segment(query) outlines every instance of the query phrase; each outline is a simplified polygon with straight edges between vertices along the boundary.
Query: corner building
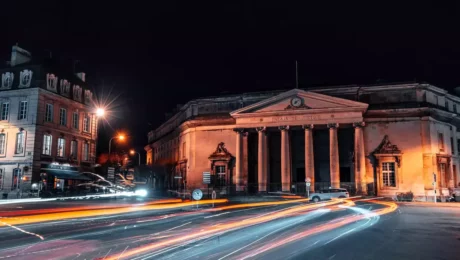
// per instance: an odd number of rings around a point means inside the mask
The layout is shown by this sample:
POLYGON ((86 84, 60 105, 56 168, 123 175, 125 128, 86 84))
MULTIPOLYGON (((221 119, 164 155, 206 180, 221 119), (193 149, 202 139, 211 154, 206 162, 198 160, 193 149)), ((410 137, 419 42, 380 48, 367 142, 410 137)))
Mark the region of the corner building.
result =
POLYGON ((209 187, 222 195, 236 192, 261 193, 273 191, 294 192, 300 194, 306 193, 306 178, 311 182, 310 191, 331 187, 345 187, 353 194, 366 194, 393 197, 399 193, 412 192, 418 200, 432 200, 436 189, 437 195, 447 196, 450 189, 459 185, 459 126, 460 98, 442 89, 429 84, 405 84, 361 86, 345 86, 326 88, 267 92, 205 98, 190 101, 159 127, 148 134, 147 159, 148 164, 165 165, 169 171, 166 176, 155 176, 159 188, 181 191, 197 188, 208 190, 202 179, 203 172, 210 172, 212 182, 209 187))

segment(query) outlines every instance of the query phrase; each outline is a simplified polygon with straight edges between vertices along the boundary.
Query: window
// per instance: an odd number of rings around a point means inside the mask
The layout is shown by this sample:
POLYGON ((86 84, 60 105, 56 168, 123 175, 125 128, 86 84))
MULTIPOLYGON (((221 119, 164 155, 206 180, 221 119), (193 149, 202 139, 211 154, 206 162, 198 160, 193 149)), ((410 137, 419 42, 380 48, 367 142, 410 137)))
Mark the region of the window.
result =
POLYGON ((65 139, 61 137, 62 138, 58 138, 57 145, 57 156, 60 157, 64 157, 65 155, 65 139))
POLYGON ((460 154, 460 139, 457 139, 457 153, 460 154))
POLYGON ((2 103, 1 110, 1 120, 8 120, 9 112, 9 103, 2 103))
POLYGON ((82 160, 85 161, 89 161, 89 143, 84 143, 82 149, 82 160))
POLYGON ((83 124, 83 131, 86 132, 90 132, 90 119, 88 115, 84 115, 83 124))
POLYGON ((24 134, 22 131, 16 134, 16 141, 15 154, 23 154, 24 152, 24 134))
POLYGON ((20 102, 18 118, 19 120, 26 119, 27 115, 27 108, 28 102, 26 101, 22 101, 20 102))
POLYGON ((78 142, 76 140, 72 140, 71 143, 71 147, 70 156, 74 159, 76 159, 78 154, 78 142))
POLYGON ((453 105, 453 112, 456 113, 457 113, 457 107, 455 103, 453 105))
POLYGON ((226 184, 226 166, 216 166, 215 168, 215 172, 217 180, 217 183, 215 183, 219 186, 225 186, 226 184))
POLYGON ((79 129, 79 116, 78 111, 75 111, 73 114, 72 120, 72 124, 73 128, 78 129, 79 129))
POLYGON ((454 154, 455 154, 454 144, 454 140, 451 136, 450 140, 451 148, 451 153, 454 154))
POLYGON ((5 155, 6 149, 6 134, 2 133, 1 135, 0 133, 0 155, 5 155))
POLYGON ((444 138, 443 133, 438 133, 438 146, 440 151, 443 152, 444 152, 444 138))
POLYGON ((45 155, 51 156, 52 138, 52 136, 48 134, 45 134, 43 137, 43 149, 42 154, 45 155))
POLYGON ((60 111, 60 125, 66 126, 67 124, 67 110, 65 108, 61 108, 60 111))
POLYGON ((2 169, 0 169, 0 190, 2 190, 4 185, 3 186, 4 182, 4 170, 2 169))
POLYGON ((20 176, 21 170, 18 168, 14 168, 16 169, 13 169, 12 187, 14 189, 19 189, 20 187, 20 176))
POLYGON ((393 162, 383 162, 382 165, 382 172, 383 182, 383 186, 388 187, 396 187, 395 174, 395 163, 393 162))
POLYGON ((46 122, 52 122, 53 120, 53 111, 54 107, 53 104, 46 104, 45 119, 46 122))

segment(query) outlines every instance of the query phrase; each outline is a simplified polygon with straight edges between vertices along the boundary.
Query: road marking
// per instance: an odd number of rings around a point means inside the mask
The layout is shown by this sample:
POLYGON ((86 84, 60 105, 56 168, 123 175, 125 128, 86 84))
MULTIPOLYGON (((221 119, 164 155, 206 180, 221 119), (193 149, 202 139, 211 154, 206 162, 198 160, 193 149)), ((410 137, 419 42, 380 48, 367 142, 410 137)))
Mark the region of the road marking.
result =
POLYGON ((173 230, 186 225, 191 223, 193 222, 187 222, 187 223, 174 227, 167 230, 161 232, 165 232, 173 230))
POLYGON ((105 259, 112 249, 109 249, 109 250, 106 254, 103 259, 105 259))

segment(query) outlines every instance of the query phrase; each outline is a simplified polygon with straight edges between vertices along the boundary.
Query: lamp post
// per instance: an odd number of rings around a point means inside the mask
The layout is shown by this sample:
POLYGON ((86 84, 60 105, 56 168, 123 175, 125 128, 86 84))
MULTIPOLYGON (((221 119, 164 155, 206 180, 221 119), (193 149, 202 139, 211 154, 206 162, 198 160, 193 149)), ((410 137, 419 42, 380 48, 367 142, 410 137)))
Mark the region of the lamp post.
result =
POLYGON ((125 138, 125 136, 121 134, 120 135, 113 137, 109 140, 109 161, 111 161, 111 146, 112 140, 116 138, 120 140, 124 140, 125 138))
POLYGON ((141 163, 141 157, 140 153, 135 151, 136 150, 130 150, 130 154, 133 155, 136 153, 138 154, 138 164, 140 167, 141 163))

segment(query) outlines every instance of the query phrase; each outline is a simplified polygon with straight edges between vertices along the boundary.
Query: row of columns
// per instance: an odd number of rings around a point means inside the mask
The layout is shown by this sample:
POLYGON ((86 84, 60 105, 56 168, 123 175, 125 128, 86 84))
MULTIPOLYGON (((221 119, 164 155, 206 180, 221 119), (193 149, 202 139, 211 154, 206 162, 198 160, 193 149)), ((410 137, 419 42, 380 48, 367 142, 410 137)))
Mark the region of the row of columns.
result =
MULTIPOLYGON (((364 141, 363 132, 364 122, 352 123, 355 130, 354 144, 355 180, 358 192, 366 194, 364 141)), ((290 192, 291 187, 291 153, 289 135, 289 126, 278 126, 281 133, 281 173, 282 191, 290 192)), ((259 192, 266 192, 268 179, 268 151, 266 130, 265 126, 256 128, 258 132, 258 188, 259 192)), ((336 188, 340 188, 340 171, 339 154, 337 130, 340 124, 334 123, 326 125, 329 129, 330 173, 331 187, 336 188)), ((314 157, 313 142, 313 131, 314 125, 303 125, 305 133, 305 178, 309 178, 311 185, 311 190, 314 191, 315 183, 314 157)), ((244 131, 241 129, 236 129, 237 136, 236 151, 236 162, 235 181, 237 191, 242 191, 243 157, 243 135, 244 131)))

